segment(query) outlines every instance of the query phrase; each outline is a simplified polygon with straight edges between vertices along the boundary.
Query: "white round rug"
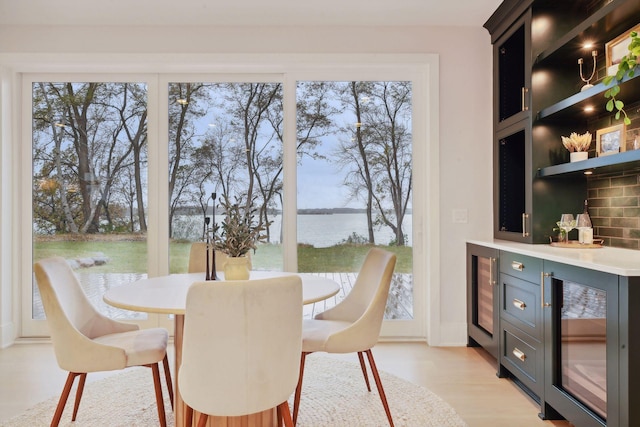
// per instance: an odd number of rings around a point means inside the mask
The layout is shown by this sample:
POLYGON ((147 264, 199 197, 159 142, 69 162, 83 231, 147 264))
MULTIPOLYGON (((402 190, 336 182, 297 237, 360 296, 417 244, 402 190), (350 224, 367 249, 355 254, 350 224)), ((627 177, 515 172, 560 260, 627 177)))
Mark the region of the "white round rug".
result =
MULTIPOLYGON (((372 377, 369 373, 372 392, 367 391, 359 364, 331 358, 318 353, 307 356, 301 401, 297 427, 383 427, 389 425, 372 377)), ((71 422, 75 389, 71 392, 60 426, 88 427, 105 426, 113 427, 158 426, 158 421, 151 373, 149 368, 130 368, 124 372, 86 385, 76 423, 71 422)), ((466 427, 467 425, 446 402, 425 388, 411 383, 384 372, 379 372, 395 424, 399 427, 466 427)), ((24 413, 0 424, 0 427, 22 427, 49 426, 59 395, 48 400, 40 403, 24 413)), ((174 426, 173 414, 169 413, 170 404, 166 390, 164 391, 168 425, 174 426)), ((289 402, 292 409, 293 396, 289 402)))

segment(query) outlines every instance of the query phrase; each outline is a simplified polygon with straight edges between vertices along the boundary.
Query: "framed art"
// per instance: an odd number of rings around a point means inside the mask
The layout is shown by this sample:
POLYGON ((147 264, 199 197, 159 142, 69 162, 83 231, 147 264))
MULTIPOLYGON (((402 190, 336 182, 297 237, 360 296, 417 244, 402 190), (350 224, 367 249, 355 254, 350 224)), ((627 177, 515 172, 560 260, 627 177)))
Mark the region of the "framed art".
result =
POLYGON ((605 44, 606 64, 607 75, 615 75, 617 71, 617 67, 621 60, 628 52, 628 47, 631 41, 630 34, 633 31, 640 32, 640 24, 639 24, 605 44))
POLYGON ((626 133, 624 124, 620 124, 597 130, 596 135, 596 152, 597 156, 604 156, 625 151, 626 147, 626 133))

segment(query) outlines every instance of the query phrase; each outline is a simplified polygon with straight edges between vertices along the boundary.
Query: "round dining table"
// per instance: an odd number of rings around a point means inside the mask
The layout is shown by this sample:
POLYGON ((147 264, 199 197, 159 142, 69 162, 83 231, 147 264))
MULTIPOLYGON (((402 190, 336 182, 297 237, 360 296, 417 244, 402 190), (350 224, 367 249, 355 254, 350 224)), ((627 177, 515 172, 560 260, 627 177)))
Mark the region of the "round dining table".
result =
MULTIPOLYGON (((175 351, 174 378, 174 403, 175 425, 179 427, 190 425, 190 421, 185 419, 185 405, 180 395, 177 379, 182 356, 182 341, 187 292, 192 283, 205 281, 204 272, 194 273, 175 274, 150 278, 142 279, 132 283, 112 288, 103 295, 103 300, 108 304, 121 309, 142 312, 174 315, 174 347, 175 351)), ((340 289, 339 284, 331 279, 310 274, 268 271, 251 271, 249 280, 296 275, 302 278, 303 304, 310 304, 327 299, 337 294, 340 289)), ((258 427, 278 426, 275 409, 240 417, 209 417, 208 427, 239 425, 248 425, 258 427)), ((223 272, 218 272, 219 280, 224 280, 223 272)))

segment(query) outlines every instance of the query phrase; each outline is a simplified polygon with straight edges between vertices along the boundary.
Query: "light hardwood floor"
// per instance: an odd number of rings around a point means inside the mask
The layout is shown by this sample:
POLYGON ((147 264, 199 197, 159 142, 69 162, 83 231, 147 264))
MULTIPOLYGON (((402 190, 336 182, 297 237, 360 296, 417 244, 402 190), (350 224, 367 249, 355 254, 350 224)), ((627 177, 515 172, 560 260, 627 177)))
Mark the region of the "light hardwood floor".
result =
MULTIPOLYGON (((379 369, 428 388, 450 404, 471 427, 519 427, 570 426, 568 422, 539 420, 537 405, 508 379, 498 379, 487 355, 480 349, 461 347, 430 347, 423 343, 379 343, 373 351, 379 369)), ((0 351, 0 421, 11 418, 39 402, 60 394, 66 375, 56 364, 52 346, 46 342, 38 343, 31 342, 16 344, 0 351)), ((349 354, 334 356, 357 363, 357 356, 349 354)), ((93 374, 88 376, 87 382, 102 378, 105 374, 93 374)))

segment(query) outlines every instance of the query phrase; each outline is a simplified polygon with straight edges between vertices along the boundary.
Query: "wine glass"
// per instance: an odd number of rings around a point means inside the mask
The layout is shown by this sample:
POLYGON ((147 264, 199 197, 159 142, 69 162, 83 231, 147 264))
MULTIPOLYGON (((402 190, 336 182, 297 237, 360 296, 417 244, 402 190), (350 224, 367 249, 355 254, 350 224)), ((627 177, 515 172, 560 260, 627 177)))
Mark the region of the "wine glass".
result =
POLYGON ((559 223, 559 227, 564 230, 565 234, 564 241, 565 243, 569 243, 569 238, 568 233, 576 227, 576 221, 574 218, 573 214, 562 214, 561 219, 559 223))
POLYGON ((592 228, 592 224, 588 213, 584 213, 576 215, 576 227, 579 231, 579 243, 585 243, 585 239, 583 235, 584 231, 592 228))

